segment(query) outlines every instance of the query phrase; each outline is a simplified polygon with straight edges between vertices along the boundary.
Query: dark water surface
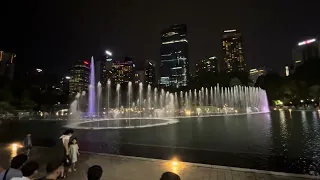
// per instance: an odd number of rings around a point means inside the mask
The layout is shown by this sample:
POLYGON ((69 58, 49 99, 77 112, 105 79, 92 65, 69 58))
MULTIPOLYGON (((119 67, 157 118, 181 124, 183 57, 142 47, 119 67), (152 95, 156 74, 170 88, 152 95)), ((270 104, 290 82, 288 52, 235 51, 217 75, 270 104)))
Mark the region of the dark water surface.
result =
MULTIPOLYGON (((118 154, 165 159, 170 159, 176 157, 183 161, 232 166, 281 171, 290 171, 289 168, 293 161, 300 157, 311 159, 318 164, 320 161, 319 155, 320 149, 320 128, 319 113, 316 111, 312 112, 302 111, 273 111, 269 114, 262 114, 218 117, 192 118, 179 119, 180 123, 164 126, 160 126, 144 128, 112 130, 75 130, 75 135, 78 139, 80 148, 83 151, 118 154)), ((33 137, 34 144, 44 146, 54 146, 62 131, 66 121, 30 120, 2 120, 0 126, 0 142, 11 142, 23 139, 26 132, 31 132, 33 137)))

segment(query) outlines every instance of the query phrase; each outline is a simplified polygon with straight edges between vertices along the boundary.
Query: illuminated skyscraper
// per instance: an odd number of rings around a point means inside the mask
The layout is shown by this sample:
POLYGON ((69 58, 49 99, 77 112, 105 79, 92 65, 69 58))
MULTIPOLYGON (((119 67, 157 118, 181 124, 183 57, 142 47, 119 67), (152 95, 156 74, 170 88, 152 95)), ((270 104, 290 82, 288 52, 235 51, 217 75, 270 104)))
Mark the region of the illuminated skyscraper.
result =
POLYGON ((160 72, 160 85, 168 87, 168 86, 177 87, 183 86, 187 86, 188 81, 187 77, 189 72, 188 61, 188 49, 187 30, 187 26, 184 24, 180 24, 178 25, 174 25, 166 29, 161 32, 161 46, 160 51, 161 55, 160 72))
POLYGON ((134 82, 135 84, 139 84, 140 82, 145 83, 146 78, 145 73, 145 71, 143 70, 136 70, 134 74, 134 82))
POLYGON ((108 72, 106 67, 107 63, 105 59, 103 58, 97 58, 95 61, 95 79, 96 83, 100 82, 101 83, 103 88, 107 86, 106 85, 108 78, 107 74, 108 72))
POLYGON ((223 59, 224 63, 224 69, 226 72, 230 72, 245 71, 246 63, 245 65, 244 54, 244 50, 242 38, 242 34, 239 31, 235 30, 225 30, 222 36, 223 59))
POLYGON ((134 80, 134 69, 135 65, 132 60, 131 58, 126 57, 124 61, 114 61, 112 65, 112 76, 111 80, 116 84, 120 84, 127 83, 134 80))
POLYGON ((215 57, 209 57, 209 58, 201 60, 196 64, 196 74, 198 75, 203 72, 208 72, 215 73, 219 72, 218 61, 219 60, 215 57))
POLYGON ((71 96, 75 96, 78 92, 80 93, 83 91, 88 91, 89 81, 90 72, 90 68, 89 61, 79 61, 72 67, 69 83, 69 95, 71 96))
POLYGON ((156 84, 156 66, 155 62, 151 61, 146 61, 145 70, 145 82, 148 84, 155 86, 156 84))
POLYGON ((112 65, 113 63, 111 55, 106 54, 102 56, 99 56, 101 57, 95 59, 95 76, 96 82, 100 82, 102 84, 102 88, 106 87, 107 81, 112 78, 112 65))
POLYGON ((261 68, 255 69, 251 69, 249 72, 249 78, 254 82, 252 83, 256 83, 256 82, 259 77, 259 76, 266 75, 266 73, 267 73, 265 68, 263 67, 261 68))
POLYGON ((312 59, 320 58, 320 45, 319 41, 313 38, 314 39, 308 39, 297 43, 297 46, 295 46, 292 52, 294 68, 295 68, 301 65, 305 62, 312 59))
POLYGON ((0 51, 0 77, 1 77, 5 78, 9 80, 13 80, 14 72, 14 59, 16 58, 16 54, 2 51, 0 51))

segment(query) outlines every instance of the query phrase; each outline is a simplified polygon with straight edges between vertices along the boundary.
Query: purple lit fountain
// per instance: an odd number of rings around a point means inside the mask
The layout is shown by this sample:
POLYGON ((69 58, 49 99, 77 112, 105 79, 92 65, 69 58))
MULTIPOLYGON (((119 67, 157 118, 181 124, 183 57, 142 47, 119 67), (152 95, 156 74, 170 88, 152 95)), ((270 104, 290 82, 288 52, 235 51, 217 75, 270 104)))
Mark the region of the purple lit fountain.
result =
POLYGON ((96 95, 95 90, 95 74, 94 61, 93 57, 91 57, 90 72, 90 77, 89 94, 88 111, 88 116, 94 116, 96 114, 95 103, 95 97, 96 99, 95 93, 96 95))

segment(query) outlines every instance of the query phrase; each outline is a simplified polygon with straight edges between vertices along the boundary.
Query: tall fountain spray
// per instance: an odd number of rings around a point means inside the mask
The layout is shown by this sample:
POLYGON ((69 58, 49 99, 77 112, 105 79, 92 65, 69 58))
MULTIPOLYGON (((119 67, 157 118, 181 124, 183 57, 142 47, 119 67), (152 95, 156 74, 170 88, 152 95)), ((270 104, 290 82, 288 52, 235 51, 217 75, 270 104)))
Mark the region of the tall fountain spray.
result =
POLYGON ((95 74, 94 61, 93 57, 91 57, 90 72, 90 79, 89 92, 88 111, 88 115, 91 116, 95 115, 96 112, 95 107, 96 104, 95 103, 95 74))
POLYGON ((130 114, 131 110, 132 106, 131 108, 132 94, 132 82, 130 82, 132 81, 128 82, 128 116, 130 119, 131 115, 130 114))
MULTIPOLYGON (((106 104, 107 102, 106 106, 108 106, 106 108, 108 113, 110 106, 110 100, 111 86, 111 82, 109 78, 107 81, 107 97, 106 104)), ((109 116, 109 114, 106 115, 109 116)))
POLYGON ((100 108, 101 104, 101 99, 102 89, 101 84, 102 83, 98 82, 97 87, 97 115, 99 115, 100 110, 101 106, 100 108))
POLYGON ((119 84, 117 84, 116 87, 116 100, 117 98, 116 103, 116 107, 119 111, 121 101, 120 103, 121 96, 120 98, 121 95, 120 94, 120 89, 121 85, 119 84))
POLYGON ((147 89, 147 110, 150 111, 152 106, 151 99, 151 86, 152 85, 148 84, 147 89))
POLYGON ((140 113, 140 117, 142 117, 142 109, 143 97, 143 93, 142 95, 143 91, 143 84, 141 81, 139 84, 139 105, 140 113))

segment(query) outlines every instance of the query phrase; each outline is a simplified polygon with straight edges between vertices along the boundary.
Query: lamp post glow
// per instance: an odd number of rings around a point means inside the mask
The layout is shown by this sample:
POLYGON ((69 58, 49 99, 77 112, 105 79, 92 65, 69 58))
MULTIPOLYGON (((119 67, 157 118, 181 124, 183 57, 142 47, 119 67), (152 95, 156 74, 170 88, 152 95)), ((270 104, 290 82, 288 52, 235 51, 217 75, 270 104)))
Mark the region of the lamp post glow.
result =
POLYGON ((39 73, 43 71, 42 69, 38 69, 37 67, 36 71, 39 73))
POLYGON ((112 56, 112 53, 109 51, 107 50, 105 51, 106 55, 111 56, 112 56))

